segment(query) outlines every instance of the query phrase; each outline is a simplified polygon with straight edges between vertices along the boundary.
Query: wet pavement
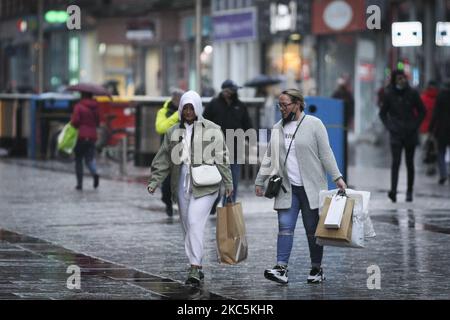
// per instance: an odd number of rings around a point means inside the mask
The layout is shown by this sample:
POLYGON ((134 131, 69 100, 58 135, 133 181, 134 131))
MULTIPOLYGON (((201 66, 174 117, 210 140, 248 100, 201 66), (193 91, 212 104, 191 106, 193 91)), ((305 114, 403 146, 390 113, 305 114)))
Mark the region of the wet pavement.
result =
POLYGON ((389 184, 389 156, 384 147, 361 144, 351 150, 354 157, 348 171, 348 184, 355 189, 371 191, 370 211, 377 237, 367 242, 364 249, 325 247, 323 266, 327 280, 321 285, 307 285, 306 280, 309 269, 309 257, 304 229, 299 221, 289 268, 289 285, 285 286, 275 284, 264 279, 262 270, 275 264, 277 223, 271 200, 253 197, 251 185, 241 187, 240 197, 243 207, 248 236, 249 256, 243 263, 233 266, 217 263, 215 240, 215 216, 210 216, 205 235, 205 282, 202 288, 197 289, 184 285, 188 264, 185 256, 180 223, 177 214, 172 218, 166 217, 159 193, 154 196, 148 195, 144 183, 148 169, 129 167, 127 176, 119 175, 117 166, 98 164, 105 178, 101 180, 99 189, 93 190, 91 178, 86 177, 84 191, 76 193, 73 164, 54 161, 36 162, 24 159, 0 159, 0 299, 256 299, 260 300, 283 299, 450 299, 450 270, 447 266, 450 258, 450 185, 437 186, 437 176, 427 177, 420 166, 417 171, 414 203, 404 202, 406 173, 402 162, 397 204, 391 203, 386 196, 389 184), (81 289, 69 289, 67 268, 72 265, 80 266, 81 289), (381 272, 381 289, 368 289, 369 267, 377 265, 381 272))

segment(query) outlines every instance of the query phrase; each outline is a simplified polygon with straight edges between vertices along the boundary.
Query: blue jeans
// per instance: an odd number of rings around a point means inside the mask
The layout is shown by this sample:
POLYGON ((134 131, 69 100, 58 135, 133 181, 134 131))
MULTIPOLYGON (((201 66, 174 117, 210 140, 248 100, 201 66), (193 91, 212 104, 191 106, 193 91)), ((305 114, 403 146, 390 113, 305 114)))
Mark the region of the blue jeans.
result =
MULTIPOLYGON (((241 165, 239 164, 230 164, 231 171, 232 175, 233 185, 233 191, 232 202, 234 203, 236 202, 238 186, 238 183, 240 179, 240 173, 241 165)), ((224 195, 222 199, 222 204, 225 205, 226 201, 226 195, 224 195)))
POLYGON ((95 159, 95 142, 88 140, 82 139, 78 139, 77 143, 74 149, 75 157, 75 165, 77 182, 77 186, 82 186, 83 176, 83 158, 92 176, 96 175, 97 171, 95 159))
POLYGON ((294 232, 299 212, 301 209, 303 223, 306 233, 309 247, 311 263, 312 267, 320 268, 323 254, 323 247, 316 244, 315 232, 318 224, 319 218, 318 209, 311 210, 304 188, 305 187, 292 186, 292 201, 291 208, 288 209, 278 210, 278 216, 279 230, 277 242, 277 263, 280 265, 286 265, 288 264, 293 244, 294 232))
POLYGON ((445 161, 446 150, 449 145, 448 143, 444 143, 440 142, 439 144, 438 142, 438 163, 440 175, 440 178, 447 178, 448 173, 447 169, 447 165, 445 161))

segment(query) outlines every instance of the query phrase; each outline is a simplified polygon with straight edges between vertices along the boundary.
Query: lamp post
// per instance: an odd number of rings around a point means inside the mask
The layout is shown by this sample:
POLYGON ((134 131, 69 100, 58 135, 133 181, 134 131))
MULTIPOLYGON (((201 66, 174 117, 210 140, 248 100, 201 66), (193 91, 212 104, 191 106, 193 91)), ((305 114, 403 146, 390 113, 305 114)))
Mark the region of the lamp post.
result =
POLYGON ((196 81, 195 87, 196 91, 201 95, 201 64, 200 57, 201 51, 202 29, 202 0, 196 0, 195 5, 196 18, 195 27, 195 83, 196 81))
POLYGON ((44 44, 43 28, 44 20, 43 21, 44 15, 44 0, 38 0, 38 48, 37 71, 37 81, 38 93, 42 93, 44 86, 44 44))

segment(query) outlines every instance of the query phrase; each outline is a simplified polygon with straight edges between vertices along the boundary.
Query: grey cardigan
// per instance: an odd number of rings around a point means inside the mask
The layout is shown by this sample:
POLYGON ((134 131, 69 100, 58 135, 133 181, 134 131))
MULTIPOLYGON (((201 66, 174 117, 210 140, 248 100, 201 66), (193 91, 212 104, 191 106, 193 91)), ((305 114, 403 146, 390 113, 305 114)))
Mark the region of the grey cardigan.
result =
MULTIPOLYGON (((316 117, 310 115, 306 115, 297 132, 295 138, 295 151, 305 190, 311 210, 319 207, 319 194, 320 190, 328 190, 326 173, 330 174, 333 180, 336 180, 342 176, 337 165, 334 155, 330 146, 327 132, 325 127, 321 120, 316 117)), ((291 208, 292 197, 291 186, 284 163, 287 151, 284 142, 284 130, 281 120, 274 125, 272 130, 271 139, 265 154, 255 181, 256 186, 267 187, 268 179, 271 175, 277 174, 283 177, 283 184, 287 190, 286 194, 282 189, 274 200, 274 210, 291 208)), ((303 111, 299 119, 305 115, 303 111)))

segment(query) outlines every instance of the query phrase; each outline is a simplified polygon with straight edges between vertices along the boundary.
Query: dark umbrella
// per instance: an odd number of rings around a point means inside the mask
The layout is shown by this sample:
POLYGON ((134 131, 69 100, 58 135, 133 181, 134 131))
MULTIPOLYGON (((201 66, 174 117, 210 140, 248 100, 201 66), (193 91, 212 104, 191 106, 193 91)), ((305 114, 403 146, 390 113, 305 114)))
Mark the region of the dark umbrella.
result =
POLYGON ((77 83, 79 84, 68 86, 65 91, 74 91, 90 93, 97 96, 107 96, 112 99, 110 92, 108 90, 101 86, 96 84, 90 83, 77 83))
POLYGON ((282 82, 281 78, 269 76, 267 75, 261 74, 252 79, 248 81, 243 85, 246 87, 260 87, 264 86, 277 84, 282 82))

